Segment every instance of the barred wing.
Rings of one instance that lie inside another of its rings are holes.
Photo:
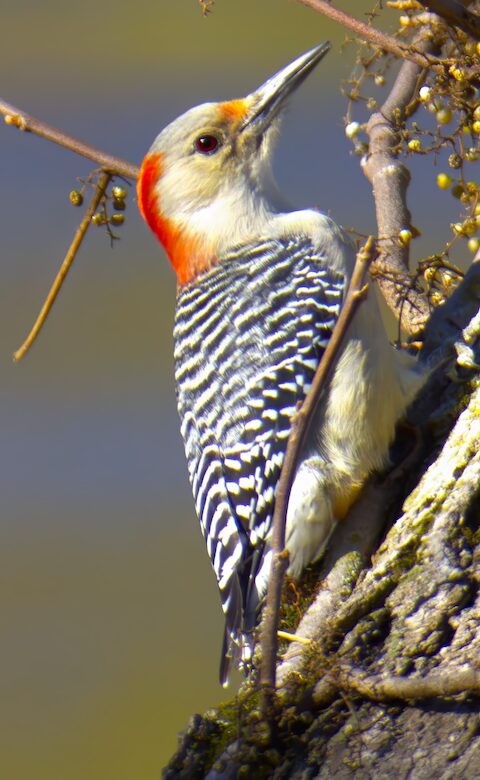
[[[337,319],[345,291],[345,278],[329,266],[307,236],[238,247],[220,260],[216,266],[179,291],[175,327],[175,348],[177,395],[189,471],[198,515],[220,590],[228,631],[232,640],[254,628],[259,604],[265,593],[270,559],[268,543],[277,484],[296,407],[304,398]]]

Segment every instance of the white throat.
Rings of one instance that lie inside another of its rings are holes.
[[[240,179],[232,187],[231,182],[217,194],[209,204],[186,213],[180,214],[180,222],[184,223],[188,230],[206,236],[212,240],[218,251],[239,243],[246,242],[253,237],[265,232],[265,227],[275,216],[284,211],[291,211],[279,193],[274,181],[268,191],[255,187],[247,187],[244,180]]]

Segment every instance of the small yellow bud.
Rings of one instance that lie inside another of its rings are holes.
[[[477,105],[473,112],[473,116],[474,120],[480,120],[480,105]]]
[[[477,227],[476,220],[474,219],[467,219],[463,224],[463,231],[464,235],[471,236],[473,236],[477,231]]]
[[[449,70],[450,73],[457,81],[461,82],[465,80],[465,75],[464,71],[460,68],[456,66],[452,66]]]
[[[14,126],[23,131],[27,130],[27,123],[24,117],[18,114],[4,114],[4,122],[8,125]]]
[[[104,213],[98,212],[92,216],[92,221],[96,226],[100,226],[104,224],[105,224],[106,221]]]
[[[452,229],[454,233],[460,236],[471,236],[476,233],[477,229],[476,221],[473,219],[468,219],[461,223],[456,223],[452,224]]]
[[[385,80],[384,76],[380,74],[376,74],[374,78],[375,83],[377,86],[381,86],[384,85],[385,81]]]
[[[457,183],[452,187],[451,192],[452,196],[458,199],[461,199],[464,194],[464,189],[462,185]]]
[[[430,294],[430,300],[432,304],[432,305],[437,306],[441,305],[446,302],[445,301],[445,297],[439,292],[434,290]]]
[[[406,28],[406,27],[410,26],[411,22],[411,18],[406,15],[402,15],[399,17],[399,21],[401,26]]]
[[[407,229],[402,229],[399,233],[399,242],[405,246],[408,246],[412,239],[413,235],[411,230]]]
[[[83,196],[81,192],[76,190],[74,190],[69,193],[69,199],[71,203],[75,206],[81,206],[83,202]]]
[[[476,216],[480,216],[480,202],[476,204],[474,210],[474,215]]]
[[[439,109],[436,113],[436,117],[439,124],[445,125],[451,122],[452,118],[452,113],[451,109],[447,107],[448,108],[443,108]]]
[[[471,162],[472,162],[476,161],[479,157],[480,155],[480,151],[474,147],[471,147],[466,150],[465,155],[467,159]]]
[[[124,188],[119,186],[114,186],[112,189],[112,194],[115,199],[123,200],[127,197],[128,193],[127,189]]]
[[[426,102],[430,99],[431,93],[432,91],[430,86],[425,85],[420,88],[419,93],[419,98],[422,102]]]
[[[113,202],[113,206],[115,210],[120,211],[124,211],[126,207],[125,200],[121,199],[114,198]]]
[[[445,190],[449,189],[452,183],[451,177],[446,173],[439,173],[437,176],[437,186],[441,189]]]
[[[471,129],[475,134],[480,134],[480,121],[478,120],[476,121],[474,121],[474,122]]]
[[[357,121],[353,121],[349,123],[348,123],[345,128],[345,133],[347,137],[351,139],[353,138],[359,133],[360,129],[360,125]]]
[[[480,238],[476,237],[468,239],[468,247],[469,251],[475,254],[477,253],[480,247]]]
[[[418,139],[411,139],[408,143],[408,148],[412,151],[417,152],[421,150],[421,141]]]
[[[118,226],[123,224],[125,220],[125,215],[123,214],[116,213],[111,216],[110,220],[111,224]]]

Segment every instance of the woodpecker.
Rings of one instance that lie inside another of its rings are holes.
[[[194,106],[159,133],[143,162],[138,182],[138,205],[145,220],[164,247],[178,278],[174,339],[176,393],[190,479],[203,535],[218,583],[226,624],[220,679],[225,685],[230,661],[248,661],[269,576],[271,527],[276,489],[297,404],[304,399],[338,318],[355,260],[355,247],[340,227],[318,209],[293,210],[278,190],[271,169],[272,148],[285,102],[330,49],[328,41],[298,57],[245,98]],[[370,474],[386,465],[395,426],[421,382],[413,361],[394,350],[388,341],[375,298],[371,293],[352,323],[331,379],[320,400],[297,466],[288,506],[286,534],[290,574],[298,579],[304,567],[320,557],[336,523],[343,518]]]

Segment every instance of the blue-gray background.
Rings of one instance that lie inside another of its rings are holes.
[[[189,491],[174,402],[171,333],[176,282],[162,251],[141,221],[132,191],[122,240],[111,250],[102,230],[92,229],[42,336],[24,363],[13,365],[10,354],[23,340],[81,216],[68,202],[68,192],[92,167],[64,150],[1,125],[0,130],[0,379],[0,776],[11,779],[156,778],[189,714],[214,704],[225,695],[216,684],[222,622],[216,588],[197,525]],[[368,231],[374,227],[371,194],[343,132],[344,99],[339,96],[339,81],[349,74],[354,49],[339,53],[344,33],[318,15],[288,0],[217,0],[213,15],[204,20],[195,0],[85,1],[78,3],[0,0],[2,39],[0,54],[2,97],[92,143],[138,163],[163,124],[194,103],[243,95],[303,50],[329,37],[335,48],[291,103],[276,159],[277,177],[298,205],[318,204],[341,222]],[[451,197],[431,190],[435,171],[423,165],[412,193],[412,205],[428,203],[422,214],[424,232],[456,218],[442,214]],[[359,16],[369,4],[343,3]]]

